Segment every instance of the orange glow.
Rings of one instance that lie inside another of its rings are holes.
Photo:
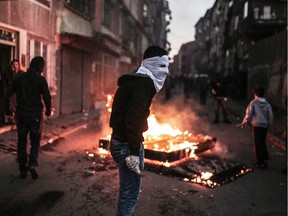
[[[102,155],[104,154],[105,155],[109,155],[110,154],[108,150],[102,148],[98,148],[98,153]]]
[[[107,100],[106,105],[107,111],[111,113],[112,109],[113,95],[109,94],[107,95],[106,96]]]
[[[201,175],[191,180],[194,183],[199,183],[197,184],[201,183],[203,185],[211,187],[209,188],[213,188],[219,185],[217,183],[210,180],[209,180],[213,175],[213,173],[207,172],[200,172]]]
[[[173,127],[167,123],[159,124],[154,114],[151,114],[148,119],[148,130],[143,134],[144,138],[144,143],[145,149],[148,149],[160,152],[167,152],[165,153],[173,152],[179,150],[184,150],[189,153],[188,158],[192,158],[196,159],[197,157],[194,152],[198,148],[197,145],[198,144],[212,138],[212,137],[208,136],[198,135],[194,135],[188,131],[183,132],[177,128]],[[166,161],[162,161],[161,164],[167,167],[172,166]],[[176,164],[178,162],[173,163]]]

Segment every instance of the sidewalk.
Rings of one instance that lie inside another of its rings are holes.
[[[99,110],[92,110],[85,112],[81,113],[77,113],[69,115],[65,115],[55,118],[48,119],[44,119],[42,133],[42,137],[40,145],[43,146],[50,143],[54,142],[84,127],[89,123],[93,121],[97,121],[99,118]],[[0,151],[16,153],[17,149],[16,144],[17,137],[16,132],[16,126],[5,126],[0,128]]]
[[[85,128],[89,122],[99,119],[99,110],[91,110],[81,113],[76,113],[74,114],[61,116],[53,119],[48,119],[44,122],[43,129],[43,133],[41,141],[41,146],[51,143],[72,133],[82,128]]]

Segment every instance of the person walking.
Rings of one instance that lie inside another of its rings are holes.
[[[266,139],[268,128],[270,126],[273,124],[274,118],[271,105],[268,103],[264,97],[264,88],[260,87],[254,90],[254,98],[249,104],[246,109],[246,113],[244,119],[243,117],[242,123],[236,126],[243,128],[245,125],[250,124],[252,125],[252,135],[254,142],[254,154],[257,162],[255,167],[263,168],[267,168],[268,166],[269,155],[267,150]]]
[[[169,71],[168,69],[169,61],[168,54],[166,50],[158,46],[150,46],[145,50],[142,62],[140,67],[132,72],[122,75],[118,80],[118,88],[115,94],[112,106],[112,110],[110,118],[110,126],[112,130],[110,145],[111,155],[119,167],[119,178],[120,182],[117,209],[117,216],[131,216],[140,197],[141,177],[141,173],[144,168],[144,150],[143,143],[144,139],[143,134],[148,128],[147,119],[150,113],[150,108],[153,98],[162,88]]]
[[[213,123],[215,124],[219,123],[219,114],[221,108],[222,110],[223,118],[223,122],[228,124],[231,123],[228,118],[228,115],[226,106],[227,98],[225,86],[219,81],[215,81],[217,82],[213,85],[212,86],[211,92],[214,97],[214,101],[215,105],[214,111],[215,117]]]
[[[16,102],[17,102],[15,114],[18,138],[17,149],[18,160],[19,164],[20,176],[22,178],[26,178],[28,170],[30,172],[32,179],[38,179],[38,173],[37,169],[38,165],[38,157],[41,137],[43,116],[43,99],[46,110],[45,114],[48,118],[51,114],[51,97],[47,82],[45,78],[41,74],[43,71],[45,64],[45,60],[40,56],[35,56],[32,60],[26,73],[21,74],[14,79],[8,89],[4,97],[5,103],[5,111],[7,116],[14,115],[10,105],[10,99],[15,92],[16,96]],[[27,136],[30,132],[30,150],[29,159],[27,159],[27,153],[26,149],[27,143]]]

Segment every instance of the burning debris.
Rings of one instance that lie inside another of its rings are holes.
[[[144,133],[145,163],[151,163],[157,165],[162,165],[166,166],[177,165],[178,163],[182,163],[190,158],[197,158],[196,154],[198,154],[210,149],[214,148],[217,139],[210,136],[200,134],[194,135],[187,131],[183,132],[178,129],[173,127],[167,123],[163,124],[158,123],[155,116],[151,115],[148,119],[149,130]],[[109,143],[110,137],[99,138],[99,147],[109,150]]]
[[[85,159],[92,162],[91,166],[90,166],[84,170],[84,176],[88,177],[93,175],[97,172],[110,170],[118,168],[117,167],[115,163],[114,163],[112,158],[107,150],[102,148],[98,148],[97,151],[87,151],[86,150]]]
[[[198,134],[193,134],[188,131],[182,131],[174,127],[167,123],[159,124],[154,114],[148,117],[148,130],[144,134],[145,162],[145,170],[151,171],[168,176],[178,178],[186,182],[196,183],[207,187],[212,188],[228,183],[245,174],[253,170],[247,167],[243,164],[238,164],[234,162],[230,162],[214,159],[197,158],[199,154],[214,148],[217,142],[217,138],[206,135]],[[99,148],[108,150],[110,137],[109,136],[99,139]],[[106,105],[107,109],[111,103],[107,103]],[[111,101],[110,96],[107,101]]]
[[[247,167],[243,164],[239,164],[231,161],[225,161],[218,159],[208,159],[202,158],[197,160],[191,159],[184,162],[176,166],[164,167],[166,166],[156,166],[152,164],[145,164],[145,170],[156,172],[156,173],[170,177],[173,177],[186,182],[196,183],[209,188],[213,188],[229,183],[246,174],[252,171],[252,168]]]

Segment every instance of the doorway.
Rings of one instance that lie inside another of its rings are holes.
[[[0,45],[0,125],[5,124],[5,118],[4,103],[4,99],[3,97],[6,90],[5,88],[4,81],[5,74],[9,67],[11,59],[12,51],[12,47],[7,45],[1,44]]]

